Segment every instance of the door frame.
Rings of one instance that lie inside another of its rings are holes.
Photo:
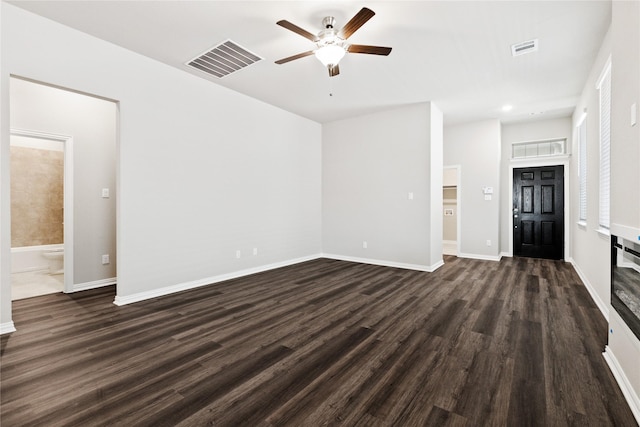
[[[537,158],[511,159],[509,165],[509,172],[508,181],[509,195],[506,214],[506,218],[508,218],[509,232],[509,249],[508,256],[513,258],[513,208],[512,204],[513,196],[513,169],[533,167],[563,166],[564,194],[564,210],[563,214],[564,220],[564,261],[568,263],[571,258],[570,237],[570,229],[569,225],[570,217],[570,196],[569,192],[570,184],[568,177],[568,173],[570,165],[570,155],[564,155],[562,156],[556,156],[548,158]]]
[[[73,184],[74,180],[73,165],[73,137],[66,135],[61,135],[29,130],[11,128],[10,131],[10,136],[18,136],[56,141],[63,143],[64,148],[63,185],[63,237],[64,257],[63,261],[64,269],[64,293],[70,293],[74,291],[73,288],[74,279],[73,274],[74,269],[73,267],[74,253],[73,249],[74,227],[74,221],[73,210],[74,206],[73,197]]]

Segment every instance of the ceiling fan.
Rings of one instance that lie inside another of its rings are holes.
[[[338,31],[334,28],[335,22],[335,18],[331,16],[325,17],[322,22],[324,29],[315,35],[286,20],[279,20],[277,24],[310,40],[316,44],[316,49],[301,53],[275,61],[276,64],[282,64],[314,54],[329,71],[329,76],[333,77],[339,74],[339,67],[338,63],[347,52],[352,53],[381,55],[386,56],[390,54],[392,48],[386,47],[352,44],[347,43],[347,39],[371,18],[376,14],[373,11],[365,7],[360,10],[342,29]]]

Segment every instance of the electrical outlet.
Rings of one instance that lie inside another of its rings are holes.
[[[366,249],[368,248],[368,244],[367,241],[363,241],[362,246],[365,250]]]
[[[254,247],[253,250],[253,254],[254,256],[258,255],[258,248]]]
[[[237,259],[241,258],[241,252],[240,250],[236,250],[236,257]]]
[[[110,263],[110,259],[109,254],[106,254],[102,255],[102,264],[105,265],[109,264]]]
[[[491,240],[487,240],[486,243],[486,245],[490,247],[492,244]]]

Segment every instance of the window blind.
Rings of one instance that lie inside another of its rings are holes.
[[[586,122],[586,116],[578,127],[577,136],[578,134],[579,166],[579,221],[586,221],[587,217],[587,145]]]
[[[610,226],[610,134],[611,98],[611,73],[610,64],[607,64],[599,85],[600,103],[600,139],[599,198],[599,226],[608,230]]]

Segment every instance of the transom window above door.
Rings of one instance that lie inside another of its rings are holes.
[[[555,139],[549,140],[527,142],[513,143],[512,146],[512,159],[532,158],[541,157],[563,156],[567,154],[566,149],[566,139]]]

